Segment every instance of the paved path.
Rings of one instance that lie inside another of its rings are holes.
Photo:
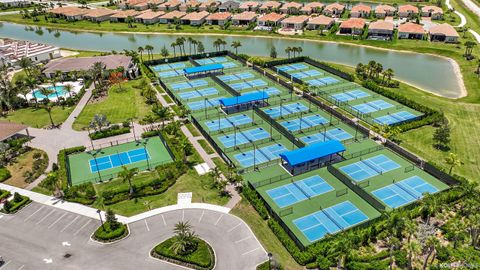
[[[455,14],[459,16],[461,20],[460,24],[455,27],[459,27],[457,28],[463,27],[467,24],[467,20],[465,16],[463,14],[456,10],[455,11],[453,7],[450,3],[450,0],[446,0],[446,4],[448,9],[453,9]],[[461,0],[469,9],[480,17],[480,7],[479,7],[474,3],[470,0]],[[475,31],[471,29],[467,30],[472,34],[477,41],[479,44],[480,42],[480,34]]]

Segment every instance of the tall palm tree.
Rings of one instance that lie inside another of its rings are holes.
[[[33,63],[31,59],[26,57],[22,57],[18,62],[19,66],[24,69],[27,76],[30,76],[31,74],[30,69],[33,65]]]
[[[189,45],[189,53],[191,56],[192,52],[192,45],[194,41],[195,40],[191,37],[189,37],[188,36],[187,41]]]
[[[238,48],[242,46],[241,42],[239,41],[233,41],[231,45],[231,48],[232,46],[235,50],[235,53],[238,54]]]
[[[55,125],[54,121],[52,117],[52,112],[53,106],[51,102],[50,102],[47,97],[47,102],[43,102],[42,108],[48,113],[52,128],[56,126]]]
[[[180,55],[185,55],[186,53],[185,54],[185,49],[184,47],[186,39],[184,37],[180,37],[176,39],[177,46],[178,46],[180,51]]]
[[[394,260],[393,259],[394,255],[394,251],[399,248],[400,244],[400,240],[397,238],[393,236],[394,237],[389,237],[387,242],[389,249],[389,269],[392,270],[393,270],[393,264]]]
[[[292,51],[292,48],[291,47],[287,47],[285,50],[285,54],[286,52],[288,56],[289,59],[290,57],[290,55]]]
[[[153,51],[154,47],[153,46],[148,44],[148,45],[145,46],[145,50],[146,50],[150,60],[153,59]]]
[[[172,42],[170,46],[173,48],[174,56],[175,58],[176,56],[176,50],[175,49],[178,44],[176,43],[178,42]]]
[[[354,249],[354,239],[355,235],[353,233],[349,232],[348,232],[342,240],[338,240],[334,242],[332,246],[330,251],[331,253],[336,255],[338,260],[337,263],[337,268],[340,269],[344,269],[344,265],[347,260],[348,255],[350,254],[352,249]]]
[[[408,270],[412,270],[413,268],[413,260],[415,256],[421,252],[421,248],[417,241],[412,241],[408,243],[407,243],[405,247],[407,252],[407,258],[408,262],[407,267]]]
[[[118,177],[123,181],[121,182],[128,182],[129,188],[129,193],[130,197],[132,195],[134,191],[133,189],[132,182],[133,178],[138,171],[138,168],[135,168],[129,169],[125,166],[122,166],[122,171],[118,173]]]
[[[451,174],[453,170],[453,168],[459,166],[463,164],[463,162],[459,159],[457,155],[453,153],[449,153],[449,154],[445,159],[446,164],[450,166],[449,170],[449,174]]]
[[[186,137],[182,137],[182,138],[179,142],[180,149],[182,149],[183,155],[183,161],[185,164],[187,160],[187,156],[191,151],[191,147],[192,147],[190,143]]]
[[[165,121],[171,118],[171,114],[169,108],[165,107],[157,107],[152,109],[153,112],[158,118],[162,123],[162,130],[164,127]]]
[[[427,269],[428,263],[431,257],[431,262],[430,264],[434,261],[437,247],[438,247],[440,243],[438,239],[435,235],[433,235],[428,237],[425,243],[425,249],[427,253],[424,260],[422,269],[425,270]],[[433,254],[433,258],[432,256]]]
[[[67,93],[68,93],[70,98],[72,98],[72,94],[74,87],[72,84],[68,84],[64,85],[64,88]]]
[[[143,53],[145,49],[141,46],[140,45],[137,49],[138,53],[140,54],[140,58],[143,63]]]
[[[35,78],[31,77],[26,77],[25,80],[25,84],[26,86],[32,94],[34,100],[36,105],[37,108],[38,106],[38,100],[36,96],[34,94],[35,89],[37,86],[37,82]]]
[[[193,39],[191,43],[192,43],[193,47],[194,54],[197,54],[197,46],[199,42],[197,40]]]
[[[162,48],[160,53],[163,58],[165,58],[169,56],[169,52],[165,45],[162,47]]]

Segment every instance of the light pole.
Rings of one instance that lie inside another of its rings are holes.
[[[269,265],[269,270],[271,269],[271,263],[273,255],[272,253],[268,253]]]
[[[131,120],[132,129],[134,137],[135,142],[136,141],[136,137],[135,128],[133,120],[134,118],[129,119]]]
[[[93,143],[93,141],[90,135],[91,135],[90,130],[91,129],[87,126],[88,135],[89,137],[92,149],[93,150],[95,150]]]
[[[98,208],[97,212],[99,216],[101,223],[102,229],[105,231],[104,223],[101,215],[101,210],[99,209]]]

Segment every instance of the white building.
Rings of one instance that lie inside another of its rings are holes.
[[[21,41],[9,39],[0,40],[0,64],[11,66],[18,66],[18,61],[23,58],[29,58],[33,63],[37,63],[47,61],[61,56],[59,47],[39,43],[35,43],[27,41]]]

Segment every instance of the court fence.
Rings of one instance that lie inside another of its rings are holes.
[[[259,147],[258,146],[268,143],[272,141],[280,140],[282,138],[281,135],[276,135],[278,136],[270,136],[270,137],[259,140],[254,141],[250,141],[246,143],[230,147],[227,147],[223,148],[223,152],[226,153],[234,152],[234,151],[238,150],[242,150],[248,148],[250,148],[255,145],[255,146]]]
[[[211,76],[212,80],[218,84],[226,90],[233,96],[240,96],[240,93],[238,92],[227,84],[221,80],[216,76]]]
[[[327,170],[334,176],[342,182],[349,188],[352,190],[363,199],[369,203],[374,208],[379,211],[383,211],[385,210],[385,206],[377,200],[371,195],[357,184],[355,183],[333,166],[327,166]]]
[[[270,160],[267,162],[262,163],[253,165],[252,166],[238,169],[237,171],[240,175],[252,172],[278,164],[279,158],[275,158],[277,159]]]
[[[287,216],[288,215],[293,214],[294,210],[293,212],[293,207],[289,207],[278,211],[278,215],[281,217]]]
[[[216,130],[207,132],[211,135],[211,136],[221,134],[225,134],[225,133],[234,131],[234,129],[239,129],[251,126],[255,126],[262,125],[264,121],[261,119],[260,119],[250,122],[251,123],[240,124],[233,126]],[[197,120],[200,120],[199,117],[197,117]]]
[[[359,151],[344,155],[343,156],[344,159],[347,160],[360,157],[371,153],[379,151],[384,149],[384,146],[382,145],[377,145],[379,146],[375,146]]]
[[[256,182],[251,183],[251,184],[254,188],[258,188],[264,186],[281,181],[287,179],[292,178],[292,176],[288,174],[284,174],[277,176],[273,177],[263,180]]]
[[[108,147],[116,146],[127,143],[137,141],[144,140],[140,137],[128,137],[128,138],[113,140],[108,142],[95,144],[91,145],[86,147],[86,151],[90,151],[94,150],[101,149]]]

